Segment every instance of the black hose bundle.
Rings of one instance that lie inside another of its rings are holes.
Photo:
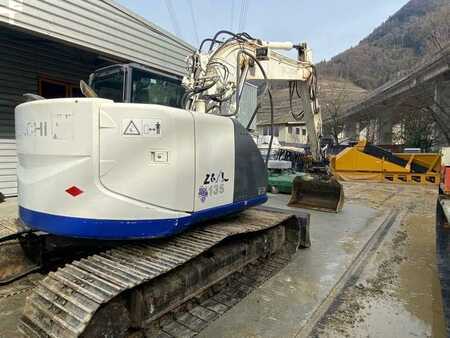
[[[217,43],[219,46],[212,54],[209,59],[206,69],[212,66],[221,67],[224,71],[224,77],[228,79],[229,71],[226,65],[218,61],[214,60],[214,56],[231,42],[243,43],[252,40],[256,40],[252,36],[245,32],[239,33],[235,33],[225,30],[221,30],[215,34],[212,38],[206,38],[201,43],[198,51],[201,52],[206,43],[210,42],[208,51],[211,52]],[[241,72],[240,65],[240,58],[243,54],[252,61],[252,65],[256,63],[264,78],[264,89],[262,97],[269,96],[270,107],[271,131],[271,135],[268,152],[266,158],[266,166],[269,160],[273,141],[274,122],[273,99],[270,89],[270,84],[264,69],[259,60],[253,55],[242,48],[237,55],[237,68],[236,81],[237,85],[245,83],[248,72]],[[239,102],[242,93],[238,93],[239,87],[233,94],[225,97],[218,95],[210,96],[212,95],[205,96],[205,99],[209,99],[218,103],[208,108],[207,113],[216,109],[220,110],[222,102],[228,101],[232,95],[236,95],[236,107],[232,113],[220,115],[228,118],[234,116],[239,112]],[[219,78],[209,80],[210,83],[204,82],[195,84],[194,89],[186,92],[183,98],[184,105],[189,109],[188,104],[192,96],[202,93],[213,87],[219,80]],[[247,128],[248,131],[252,123],[261,106],[262,105],[258,104],[249,121]],[[226,35],[230,37],[224,41],[218,40],[221,35]],[[196,72],[195,65],[195,60],[193,59],[191,72]]]

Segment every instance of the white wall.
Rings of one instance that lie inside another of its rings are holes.
[[[284,125],[277,125],[273,127],[278,129],[278,138],[280,142],[285,143],[289,143],[306,144],[308,143],[307,136],[306,125],[296,125],[292,126]],[[261,135],[267,134],[270,129],[270,126],[258,126],[258,133]],[[275,131],[275,136],[277,135]]]

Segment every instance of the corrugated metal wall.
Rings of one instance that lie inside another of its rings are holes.
[[[192,47],[186,43],[114,2],[109,0],[0,0],[0,22],[36,32],[52,38],[59,39],[107,55],[137,62],[152,67],[180,75],[185,73],[185,57],[193,51]]]
[[[22,93],[38,93],[38,84],[40,78],[62,81],[66,83],[78,84],[80,79],[87,80],[90,73],[98,67],[105,65],[105,61],[98,59],[97,55],[33,36],[28,34],[11,30],[3,27],[0,31],[0,191],[6,196],[13,196],[17,194],[16,171],[17,161],[16,156],[14,124],[14,108],[23,101]]]
[[[185,57],[193,52],[193,47],[121,6],[111,0],[0,0],[0,192],[9,196],[17,193],[15,172],[17,160],[15,155],[14,124],[14,107],[22,102],[22,93],[38,93],[39,78],[43,78],[77,84],[81,78],[87,80],[89,74],[97,68],[116,62],[136,62],[177,75],[185,75]]]
[[[87,80],[89,75],[99,64],[97,55],[83,52],[71,47],[66,47],[58,43],[34,37],[30,35],[3,28],[0,31],[0,138],[14,138],[14,107],[23,101],[22,93],[38,93],[39,78],[47,78],[77,84],[81,78]]]
[[[0,140],[0,192],[5,196],[13,196],[17,195],[17,187],[16,172],[17,164],[16,147],[16,143],[14,139],[8,140]]]

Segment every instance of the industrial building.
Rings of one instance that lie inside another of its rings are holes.
[[[12,1],[0,1],[0,188],[0,192],[7,196],[17,195],[14,108],[23,101],[23,93],[34,93],[47,98],[80,96],[79,81],[88,79],[89,74],[97,68],[116,63],[134,62],[178,76],[184,75],[186,56],[193,51],[193,47],[169,33],[123,7],[111,0],[61,1],[32,1],[16,0]]]
[[[284,121],[278,121],[274,124],[273,129],[273,133],[275,137],[277,137],[280,144],[286,146],[307,147],[308,142],[306,125],[304,121],[293,121],[289,118]],[[271,135],[271,128],[270,123],[266,122],[262,122],[258,124],[258,131],[260,135]]]

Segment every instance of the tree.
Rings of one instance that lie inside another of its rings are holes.
[[[435,143],[435,134],[436,122],[428,107],[426,107],[401,114],[400,121],[400,128],[397,132],[393,133],[393,139],[404,144],[407,147],[416,148],[420,148],[422,151],[427,152],[431,150]]]
[[[363,137],[370,143],[375,143],[376,139],[377,131],[377,121],[372,118],[374,117],[371,117],[370,113],[365,113],[360,115],[358,118],[358,121],[360,129],[360,133],[363,133]]]
[[[348,86],[348,81],[337,81],[328,87],[329,92],[325,101],[322,105],[322,111],[327,122],[324,126],[324,135],[333,138],[335,144],[340,144],[340,137],[344,129],[344,122],[342,118],[343,114],[354,101],[354,98]]]

